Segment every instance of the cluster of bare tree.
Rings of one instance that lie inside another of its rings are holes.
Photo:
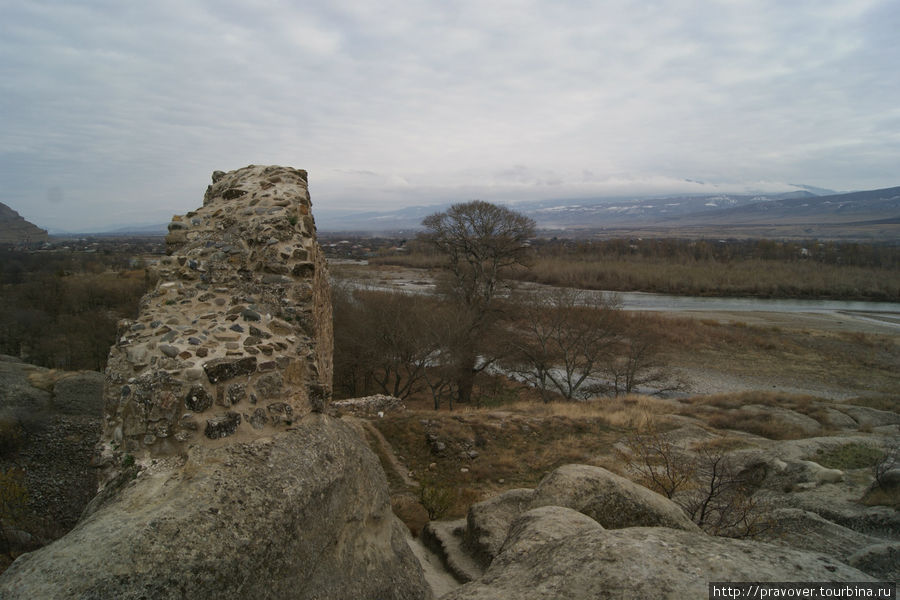
[[[559,290],[544,294],[517,294],[507,287],[504,278],[511,270],[526,267],[530,258],[528,240],[534,233],[534,223],[516,211],[476,200],[430,216],[423,221],[427,231],[419,239],[446,256],[446,267],[435,297],[429,297],[336,287],[334,298],[335,326],[335,391],[341,395],[355,396],[378,392],[404,398],[426,390],[430,392],[436,409],[443,403],[472,402],[477,375],[491,368],[536,386],[545,402],[557,397],[573,399],[607,391],[617,394],[631,392],[641,385],[664,380],[666,375],[660,364],[653,338],[623,315],[616,298],[577,290]]]
[[[576,399],[603,393],[626,394],[648,385],[668,392],[671,387],[670,374],[664,367],[655,337],[641,325],[640,318],[625,317],[615,296],[567,288],[560,288],[541,295],[530,295],[519,300],[510,312],[511,323],[509,352],[500,359],[507,372],[514,373],[538,389],[546,402],[556,395],[569,399]]]
[[[334,363],[334,389],[337,396],[352,397],[375,393],[384,393],[403,399],[426,390],[431,391],[436,409],[445,401],[452,403],[455,391],[451,356],[455,351],[458,334],[453,326],[454,320],[450,308],[435,298],[392,292],[382,292],[335,286],[333,296],[335,346]]]

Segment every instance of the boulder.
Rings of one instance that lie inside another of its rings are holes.
[[[841,407],[841,411],[853,418],[860,426],[873,427],[888,425],[896,425],[900,424],[900,413],[860,406],[846,405]]]
[[[827,420],[827,424],[833,428],[845,430],[857,430],[859,425],[855,419],[841,411],[831,408],[824,408],[823,410]]]
[[[813,418],[793,410],[774,406],[758,405],[745,405],[737,410],[757,416],[772,418],[776,421],[793,429],[799,430],[803,432],[805,436],[813,436],[821,433],[823,429],[822,424]]]
[[[543,600],[548,598],[591,599],[672,598],[708,598],[708,581],[818,581],[853,582],[877,581],[860,571],[821,554],[787,549],[763,543],[714,537],[699,533],[660,527],[635,527],[610,531],[593,526],[581,516],[568,515],[579,520],[571,525],[573,533],[555,533],[566,520],[564,509],[551,508],[524,513],[512,526],[510,538],[482,578],[460,587],[444,596],[441,600]]]
[[[848,558],[847,563],[852,566],[882,581],[900,581],[900,542],[884,542],[861,549]]]
[[[813,461],[807,460],[795,460],[785,461],[775,458],[770,458],[765,463],[765,475],[761,483],[763,488],[785,493],[809,490],[827,484],[838,483],[844,480],[844,473],[838,469],[827,468]]]
[[[465,544],[474,557],[483,567],[487,567],[500,550],[506,537],[511,523],[523,512],[528,509],[534,494],[534,490],[528,489],[512,489],[485,501],[474,504],[469,508],[467,515],[467,526],[465,534]]]
[[[860,533],[827,520],[816,514],[808,511],[794,508],[782,508],[772,511],[769,519],[771,526],[760,533],[755,539],[797,549],[824,552],[846,563],[850,556],[862,549],[880,543],[880,539]]]
[[[811,490],[781,495],[777,500],[787,506],[813,512],[830,521],[866,535],[900,537],[900,511],[888,506],[866,506],[859,503],[859,495],[847,496],[842,486],[832,485]]]
[[[565,538],[585,531],[604,530],[601,525],[589,517],[572,509],[558,506],[546,506],[527,511],[511,523],[509,531],[500,551],[508,555],[525,553],[544,544]]]
[[[21,556],[0,578],[0,597],[9,600],[20,598],[215,598],[418,599],[431,597],[420,569],[405,540],[405,529],[391,512],[386,479],[376,457],[348,424],[324,415],[310,414],[282,433],[221,446],[190,445],[184,457],[149,461],[137,475],[127,473],[108,485],[73,531],[63,538],[35,552]]]
[[[600,467],[570,464],[561,466],[543,479],[535,490],[529,507],[558,506],[571,508],[592,518],[605,528],[614,529],[641,526],[659,526],[698,532],[699,528],[691,521],[677,504],[657,493]]]

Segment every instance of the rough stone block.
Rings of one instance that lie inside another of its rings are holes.
[[[217,439],[229,436],[234,434],[241,422],[241,415],[236,412],[230,412],[223,416],[218,416],[207,420],[207,424],[204,433],[208,439]]]
[[[214,359],[202,365],[211,383],[216,383],[236,377],[240,375],[246,375],[255,372],[257,367],[257,361],[255,357],[247,357],[239,359]]]

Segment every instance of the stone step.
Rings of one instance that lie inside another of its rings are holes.
[[[464,534],[466,526],[466,518],[450,521],[431,521],[423,528],[420,538],[423,544],[440,558],[447,570],[461,583],[466,583],[479,578],[483,575],[483,570],[468,553],[463,544]]]

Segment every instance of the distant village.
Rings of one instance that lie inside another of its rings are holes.
[[[387,254],[401,254],[407,252],[407,239],[401,239],[385,237],[361,237],[357,235],[320,233],[319,242],[327,258],[357,259],[362,260]]]

